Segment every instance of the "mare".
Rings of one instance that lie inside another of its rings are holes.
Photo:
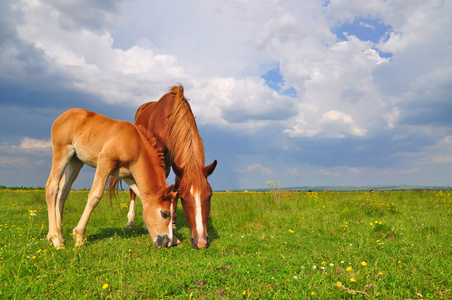
[[[191,230],[191,243],[194,249],[208,248],[210,244],[210,240],[207,230],[207,224],[210,216],[212,189],[206,178],[212,174],[217,164],[216,160],[211,164],[205,167],[205,161],[203,141],[199,134],[193,113],[187,100],[184,96],[183,85],[178,85],[170,88],[169,92],[156,102],[148,102],[139,107],[135,116],[135,125],[144,127],[156,138],[157,146],[164,155],[165,161],[166,177],[172,168],[175,174],[175,187],[181,200],[184,214]],[[128,218],[128,226],[133,225],[134,215],[134,202],[135,196],[131,189],[131,200]],[[174,212],[176,212],[178,198],[173,201]],[[110,185],[115,183],[110,180]]]
[[[62,220],[64,205],[73,183],[84,164],[96,168],[95,176],[93,182],[84,211],[77,225],[73,231],[76,246],[82,245],[84,241],[83,237],[90,216],[102,197],[106,183],[110,175],[122,178],[143,201],[143,218],[156,247],[164,246],[170,248],[173,236],[172,227],[173,206],[172,201],[177,198],[177,192],[173,191],[173,186],[167,186],[163,158],[157,151],[155,139],[151,138],[147,131],[129,122],[114,120],[100,114],[81,109],[74,108],[67,111],[58,117],[52,126],[51,135],[53,152],[52,157],[52,168],[45,188],[46,192],[46,200],[48,208],[49,228],[47,239],[53,243],[54,247],[64,247],[62,232]]]

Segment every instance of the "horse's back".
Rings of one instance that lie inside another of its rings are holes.
[[[152,136],[156,137],[160,150],[164,151],[168,144],[168,136],[167,119],[171,112],[174,101],[171,101],[170,97],[165,97],[168,95],[164,95],[159,101],[148,102],[139,107],[136,113],[135,118],[135,125],[139,125],[144,127]]]

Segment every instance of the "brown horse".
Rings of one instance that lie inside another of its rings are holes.
[[[49,228],[47,239],[52,242],[55,247],[63,247],[62,226],[62,220],[64,204],[73,183],[84,164],[96,168],[95,176],[85,209],[77,225],[73,231],[76,246],[82,245],[84,241],[83,237],[90,215],[99,202],[103,194],[106,183],[110,175],[122,178],[143,201],[143,218],[156,247],[165,246],[171,246],[173,235],[172,227],[173,207],[172,201],[177,198],[177,192],[173,192],[173,186],[167,186],[162,156],[157,151],[155,142],[146,131],[128,122],[114,120],[102,115],[81,109],[70,109],[57,118],[52,127],[51,134],[53,150],[52,161],[52,168],[46,186],[46,200],[48,208]]]
[[[205,166],[204,146],[198,131],[196,123],[188,101],[184,96],[182,84],[171,88],[159,101],[145,103],[137,110],[135,118],[135,125],[145,127],[156,139],[158,148],[165,156],[166,177],[172,168],[176,176],[174,188],[178,190],[184,212],[191,230],[191,242],[193,247],[197,249],[206,248],[210,245],[210,239],[207,232],[207,224],[210,214],[212,189],[207,180],[208,176],[212,174],[217,164],[216,159],[210,166]],[[133,225],[133,217],[134,197],[133,190],[131,190],[131,203],[128,217],[129,221],[128,226]],[[176,212],[178,198],[173,201],[174,212]]]

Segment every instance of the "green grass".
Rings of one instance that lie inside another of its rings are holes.
[[[74,242],[70,234],[77,223],[86,202],[87,192],[71,192],[66,204],[63,225],[66,249],[55,250],[45,239],[48,225],[44,191],[17,191],[1,190],[0,195],[0,208],[2,212],[0,223],[0,299],[88,298],[131,299],[167,298],[186,299],[274,299],[452,299],[452,192],[367,192],[291,193],[280,191],[265,193],[214,193],[209,231],[212,241],[210,248],[198,251],[191,248],[189,229],[180,207],[178,211],[178,236],[183,246],[167,249],[155,249],[141,218],[142,204],[137,205],[137,228],[125,229],[128,198],[127,193],[120,193],[120,198],[111,205],[106,196],[95,210],[87,227],[87,244],[74,249]],[[36,210],[37,216],[30,216],[30,210]]]

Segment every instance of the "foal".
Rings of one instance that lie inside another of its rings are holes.
[[[172,225],[173,211],[172,202],[177,196],[177,192],[173,192],[173,186],[167,186],[166,176],[161,155],[157,152],[155,142],[146,131],[128,122],[115,120],[96,113],[81,109],[70,109],[57,118],[52,127],[51,134],[53,151],[51,171],[46,186],[46,200],[48,208],[49,228],[47,239],[53,243],[54,247],[63,247],[62,226],[62,220],[64,205],[73,183],[84,164],[97,169],[85,209],[77,225],[73,231],[76,246],[82,245],[84,241],[83,237],[90,215],[99,202],[103,194],[106,183],[110,175],[123,179],[142,200],[143,206],[143,218],[156,247],[164,246],[170,248],[173,238]]]

